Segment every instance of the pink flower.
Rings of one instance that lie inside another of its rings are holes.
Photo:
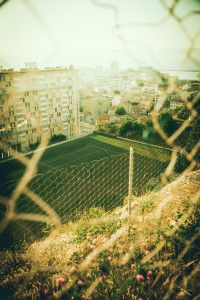
[[[39,286],[41,286],[43,284],[39,282]]]
[[[91,249],[95,249],[97,247],[95,245],[91,245]]]
[[[44,290],[44,294],[48,294],[48,290]]]
[[[101,277],[104,279],[106,279],[106,276],[104,275]]]
[[[85,283],[83,281],[79,280],[78,283],[78,285],[83,285]]]
[[[131,264],[131,267],[132,269],[136,267],[136,264]]]
[[[55,293],[52,295],[56,298],[58,298],[58,294],[56,293]]]
[[[136,276],[137,281],[140,281],[140,275],[138,273]]]
[[[99,239],[94,238],[96,239],[93,239],[93,244],[96,244],[98,240]]]
[[[74,265],[71,269],[71,272],[73,272],[77,271],[77,269]]]
[[[153,275],[152,271],[149,270],[148,273],[149,276],[152,276]]]
[[[120,249],[119,252],[120,253],[122,254],[123,253],[123,249]]]
[[[90,278],[91,276],[88,272],[86,276],[88,278]]]
[[[113,252],[113,248],[110,248],[109,251],[110,252],[112,253]]]
[[[137,281],[145,280],[144,279],[144,277],[142,275],[138,274],[136,276]]]
[[[141,245],[143,248],[147,245],[143,242],[142,241]]]
[[[107,238],[104,238],[103,241],[104,243],[107,242]]]
[[[60,279],[59,277],[56,281],[56,285],[58,286],[62,284],[62,282],[63,284],[65,280],[62,276]]]
[[[138,300],[144,300],[142,298],[138,298]]]
[[[108,261],[111,261],[112,259],[112,257],[110,255],[108,258]]]
[[[111,291],[113,288],[111,285],[110,287]]]
[[[56,259],[53,263],[54,265],[58,263],[57,262]]]
[[[150,253],[148,250],[147,250],[144,251],[146,256],[147,255]]]
[[[133,246],[132,245],[129,249],[129,250],[133,250]]]

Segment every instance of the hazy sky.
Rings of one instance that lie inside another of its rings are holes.
[[[190,45],[189,40],[178,22],[171,17],[163,19],[169,14],[162,2],[169,6],[174,1],[144,0],[10,0],[0,8],[0,34],[1,38],[0,55],[0,65],[7,67],[23,67],[25,61],[37,61],[40,67],[46,66],[67,65],[73,64],[77,66],[94,66],[98,65],[109,66],[111,61],[117,60],[121,68],[130,67],[136,67],[140,65],[156,65],[161,68],[173,65],[177,67],[177,61],[180,65],[186,51]],[[178,16],[182,17],[190,11],[200,10],[200,2],[196,0],[180,0],[175,11]],[[185,19],[183,24],[192,38],[200,29],[200,14],[195,14]],[[164,23],[151,27],[149,23],[156,23],[165,19]],[[195,47],[200,49],[200,36],[196,40]],[[165,49],[177,49],[176,51],[169,51]],[[187,49],[182,52],[178,49]],[[195,67],[200,70],[200,65]]]

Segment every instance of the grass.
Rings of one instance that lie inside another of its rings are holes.
[[[122,149],[129,151],[131,146],[132,147],[135,153],[143,156],[146,157],[164,162],[169,161],[171,155],[171,151],[166,149],[160,148],[158,148],[154,146],[142,143],[136,142],[137,141],[115,139],[99,135],[96,135],[91,138],[106,143],[110,145],[113,145]]]
[[[127,141],[118,140],[99,136],[90,136],[51,148],[45,151],[38,165],[38,173],[29,184],[29,188],[42,198],[43,200],[53,208],[63,222],[77,219],[80,213],[84,210],[92,206],[103,207],[107,212],[123,205],[124,198],[127,196],[128,188],[129,156],[129,149],[131,145],[137,150],[134,154],[134,162],[133,179],[134,195],[140,195],[147,190],[151,190],[159,179],[160,174],[165,170],[168,162],[168,152],[165,158],[160,160],[159,154],[149,156],[151,152],[148,145],[149,151],[144,150],[144,146]],[[31,239],[37,238],[42,232],[43,224],[36,222],[22,221],[18,220],[17,222],[11,220],[10,225],[4,233],[2,240],[2,247],[6,246],[5,240],[9,240],[10,245],[14,241],[23,239],[24,234]],[[0,164],[1,171],[0,174],[0,181],[1,195],[7,197],[11,194],[15,187],[17,182],[23,175],[25,167],[16,160]],[[17,205],[15,211],[18,213],[36,213],[41,214],[41,208],[25,195],[21,195],[17,201]],[[5,207],[2,207],[2,216],[6,211]],[[162,149],[160,157],[164,157]]]
[[[148,211],[145,215],[141,205],[134,211],[137,217],[142,208],[143,221],[138,223],[136,216],[129,222],[130,229],[128,233],[127,229],[114,240],[114,235],[122,228],[128,225],[128,221],[126,212],[127,206],[121,210],[117,209],[111,213],[107,212],[100,208],[91,208],[88,212],[84,213],[78,222],[70,222],[59,229],[52,231],[46,239],[36,242],[29,246],[25,245],[21,248],[21,252],[14,256],[9,252],[2,258],[0,271],[2,280],[0,284],[1,299],[124,299],[163,299],[167,295],[167,299],[194,299],[199,291],[198,238],[193,238],[198,235],[199,227],[199,206],[195,205],[190,213],[191,204],[185,199],[171,213],[175,224],[181,224],[181,226],[171,225],[167,219],[157,224],[153,220],[149,223],[149,213],[153,213],[154,207],[149,204]],[[158,254],[147,260],[149,254],[159,248]],[[175,226],[177,228],[172,236],[166,234],[171,230],[174,230]],[[152,201],[155,195],[148,195],[148,201]],[[180,223],[186,215],[185,221]],[[160,247],[164,241],[164,246]],[[103,249],[98,252],[99,248]]]

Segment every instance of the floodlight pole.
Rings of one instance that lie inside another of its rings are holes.
[[[133,176],[133,149],[134,148],[130,147],[130,154],[129,169],[129,184],[128,199],[128,213],[130,219],[131,213],[131,208],[132,192]]]

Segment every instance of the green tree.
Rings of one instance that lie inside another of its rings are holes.
[[[117,95],[120,95],[120,91],[118,90],[114,90],[113,93]]]
[[[124,122],[120,125],[119,130],[119,135],[122,136],[126,136],[127,134],[127,133],[131,132],[133,128],[133,124],[132,124],[133,122],[129,120],[128,120]]]
[[[187,108],[183,107],[183,108],[179,110],[177,114],[176,114],[179,119],[185,120],[189,118],[190,114],[189,110]]]
[[[143,87],[145,85],[143,84],[145,83],[141,82],[137,85]]]
[[[124,107],[125,106],[120,105],[118,106],[117,107],[115,111],[115,114],[120,115],[126,115],[126,111]]]
[[[142,134],[144,129],[144,125],[140,123],[136,122],[138,121],[132,121],[128,120],[124,122],[123,122],[120,127],[119,130],[119,135],[122,136],[136,139],[140,139],[142,138]]]
[[[177,122],[174,120],[170,113],[166,112],[168,113],[163,113],[159,114],[158,119],[159,124],[162,129],[168,137],[170,136],[177,130],[178,126]]]
[[[106,123],[105,128],[108,133],[112,134],[116,134],[118,130],[118,128],[115,123],[111,123],[113,122],[109,123]]]

